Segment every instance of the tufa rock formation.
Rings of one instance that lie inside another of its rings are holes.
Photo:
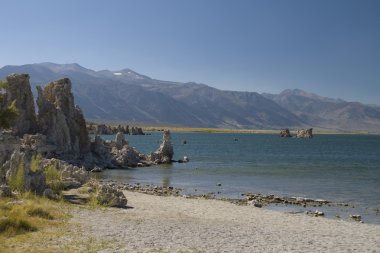
[[[143,132],[142,128],[138,127],[132,127],[131,130],[131,134],[134,135],[145,135]]]
[[[87,125],[87,129],[91,134],[106,135],[111,135],[116,134],[119,132],[126,134],[139,135],[145,135],[141,127],[131,127],[130,129],[129,125],[124,126],[120,125],[116,126],[112,126],[103,124],[98,125],[94,123],[91,123]]]
[[[314,129],[310,128],[308,129],[303,129],[297,130],[297,136],[295,137],[300,138],[312,138],[313,136],[312,130]]]
[[[1,165],[8,160],[9,160],[14,150],[19,148],[20,144],[20,139],[13,135],[9,132],[4,131],[0,131],[0,175],[2,175],[5,175],[4,169]],[[1,176],[0,177],[0,183],[2,179],[2,177]]]
[[[150,166],[152,162],[163,163],[170,163],[173,155],[173,149],[170,142],[170,133],[166,132],[161,147],[153,154],[151,159],[129,146],[123,134],[130,132],[129,127],[120,126],[114,127],[102,125],[97,126],[97,131],[113,133],[117,131],[115,141],[103,141],[98,135],[91,143],[82,110],[74,104],[74,97],[71,91],[71,81],[66,78],[52,82],[43,88],[37,87],[38,94],[37,103],[39,109],[37,117],[34,111],[34,104],[29,82],[29,75],[23,74],[19,75],[15,74],[7,77],[11,89],[5,93],[8,102],[14,100],[19,101],[18,108],[21,113],[19,120],[13,125],[19,135],[24,134],[23,140],[5,132],[0,133],[0,165],[6,162],[12,162],[11,155],[16,149],[26,162],[30,162],[32,156],[38,154],[46,158],[58,158],[77,165],[83,165],[90,170],[96,166],[112,168],[121,167]],[[133,127],[132,134],[144,134],[141,128]],[[11,168],[16,166],[10,165],[7,170],[0,166],[0,173],[4,175]]]
[[[14,134],[20,137],[27,133],[31,134],[36,133],[37,129],[37,123],[33,95],[31,91],[28,74],[14,74],[7,76],[6,81],[9,87],[4,95],[4,100],[3,102],[5,106],[9,106],[13,101],[16,101],[16,107],[18,112],[18,116],[13,123],[13,128]]]
[[[57,147],[57,155],[64,157],[68,156],[75,159],[80,158],[90,153],[90,142],[84,117],[79,107],[74,105],[74,98],[71,92],[71,83],[68,77],[48,84],[42,91],[42,87],[37,87],[38,93],[37,103],[39,108],[38,121],[40,128],[40,133],[46,135],[47,141]]]
[[[289,129],[283,129],[285,130],[281,130],[280,135],[280,137],[292,137],[292,135],[290,133]]]
[[[157,164],[167,163],[171,163],[174,154],[173,149],[173,147],[171,142],[171,138],[170,131],[166,130],[164,133],[161,145],[160,146],[155,152],[150,154],[149,159],[151,161]]]
[[[115,145],[118,150],[122,149],[124,145],[128,145],[128,143],[125,139],[124,133],[122,132],[118,132],[115,137]]]

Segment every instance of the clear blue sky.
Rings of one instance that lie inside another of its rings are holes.
[[[140,73],[159,79],[184,82],[193,81],[204,83],[221,89],[277,93],[287,88],[299,88],[327,96],[380,104],[380,0],[261,0],[229,0],[142,0],[128,1],[107,0],[101,1],[91,0],[0,0],[1,23],[0,56],[0,66],[43,62],[70,63],[75,62],[93,70],[130,68]]]

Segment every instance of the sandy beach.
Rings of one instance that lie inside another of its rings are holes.
[[[75,226],[78,230],[77,236],[82,237],[74,239],[92,238],[96,241],[111,242],[99,252],[380,252],[380,225],[375,225],[329,219],[321,217],[311,217],[304,214],[294,214],[284,213],[247,206],[239,206],[219,200],[191,199],[180,197],[162,197],[133,192],[125,191],[129,209],[107,208],[94,209],[78,208],[72,211],[72,217],[69,221],[70,225]]]

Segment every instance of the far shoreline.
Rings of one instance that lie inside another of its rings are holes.
[[[138,122],[116,121],[112,121],[96,119],[86,119],[87,124],[93,123],[98,124],[103,124],[112,126],[125,125],[140,127],[142,128],[144,132],[160,132],[164,130],[170,130],[171,132],[186,133],[225,133],[248,134],[279,134],[282,129],[246,129],[248,128],[237,129],[231,128],[195,127],[177,126],[169,124],[156,124]],[[314,135],[380,135],[380,132],[357,131],[331,130],[325,130],[311,127]],[[297,130],[296,128],[289,128],[291,134],[296,134]]]

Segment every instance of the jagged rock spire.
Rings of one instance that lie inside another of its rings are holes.
[[[18,112],[18,116],[13,123],[13,127],[12,128],[15,134],[20,137],[27,133],[32,134],[37,131],[37,125],[35,109],[33,96],[30,85],[29,80],[30,78],[28,74],[12,74],[6,77],[6,81],[8,85],[8,89],[4,95],[4,100],[3,102],[5,106],[9,106],[13,101],[16,101],[16,107]]]
[[[38,117],[38,121],[41,133],[47,136],[47,140],[58,147],[62,153],[77,156],[81,156],[90,153],[90,142],[83,114],[79,107],[74,105],[74,98],[71,89],[71,82],[67,77],[50,83],[42,89],[43,88],[37,86],[38,96],[37,102],[39,111]]]

